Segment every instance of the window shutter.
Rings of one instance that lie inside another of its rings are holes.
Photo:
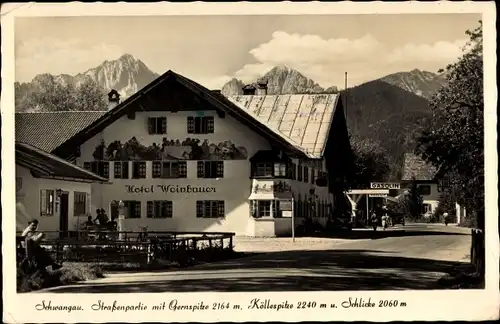
[[[102,162],[103,164],[103,175],[101,175],[105,178],[109,178],[109,162]]]
[[[122,165],[122,179],[128,179],[129,177],[129,162],[127,161],[125,162],[120,162]]]
[[[114,166],[114,178],[122,178],[122,163],[117,161],[115,161],[113,162]]]
[[[206,117],[206,127],[207,133],[214,133],[214,117]]]
[[[154,216],[154,202],[152,201],[147,201],[147,218],[153,218]]]
[[[216,177],[219,178],[223,178],[224,176],[224,161],[217,161],[216,164]]]
[[[187,120],[187,132],[191,134],[195,132],[195,124],[194,117],[188,117]]]
[[[204,206],[203,201],[196,201],[196,217],[199,218],[203,218],[203,208]]]
[[[161,120],[161,133],[163,134],[167,134],[167,119],[166,117],[162,117]]]
[[[148,119],[148,130],[149,134],[154,134],[155,132],[155,119],[150,117]]]
[[[46,196],[46,190],[42,190],[44,189],[40,190],[40,216],[45,216],[46,214],[46,208],[47,210],[46,201],[47,201]]]
[[[86,193],[86,199],[85,203],[86,201],[85,210],[85,214],[90,214],[91,206],[91,197],[90,193]]]
[[[199,178],[203,178],[205,174],[204,169],[204,161],[198,161],[197,164],[197,177]]]
[[[225,202],[223,201],[218,201],[218,217],[223,218],[225,217]]]

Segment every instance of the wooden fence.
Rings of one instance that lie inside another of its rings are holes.
[[[204,261],[208,258],[218,257],[222,254],[233,252],[233,243],[234,233],[180,232],[147,232],[147,237],[144,237],[145,232],[97,232],[89,231],[80,233],[76,237],[70,233],[57,232],[59,238],[48,238],[39,244],[58,262],[70,261],[75,262],[104,262],[149,264],[162,261],[182,263],[186,263],[188,259],[192,258]],[[17,240],[18,262],[24,257],[23,238],[18,236]]]
[[[471,249],[470,253],[471,257],[471,262],[474,266],[477,272],[484,276],[485,266],[485,236],[483,231],[479,229],[471,229]]]

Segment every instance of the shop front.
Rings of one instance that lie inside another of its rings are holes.
[[[291,235],[292,231],[294,212],[293,208],[294,204],[292,187],[289,180],[258,180],[254,179],[252,182],[252,190],[249,197],[250,205],[250,217],[247,230],[247,235],[257,237],[264,237],[287,236]]]

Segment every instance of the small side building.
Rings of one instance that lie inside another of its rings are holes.
[[[58,231],[65,232],[77,230],[79,217],[74,216],[85,216],[90,213],[91,199],[91,183],[108,183],[108,180],[58,157],[26,143],[16,142],[15,146],[16,182],[16,230],[21,231],[26,227],[29,220],[35,219],[39,220],[39,229],[43,231],[49,236],[56,236]]]
[[[411,186],[412,182],[416,181],[418,188],[423,199],[424,207],[424,213],[433,214],[439,204],[440,194],[450,186],[450,179],[448,175],[442,173],[434,166],[426,162],[416,154],[410,153],[405,153],[404,157],[404,161],[402,181],[402,187],[407,187]]]

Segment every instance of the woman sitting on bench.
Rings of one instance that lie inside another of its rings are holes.
[[[33,220],[28,223],[28,227],[23,231],[22,236],[25,240],[26,255],[23,263],[26,261],[35,261],[37,269],[42,269],[44,270],[47,266],[51,266],[53,271],[61,268],[62,266],[54,261],[44,248],[41,247],[39,243],[43,238],[45,234],[36,231],[39,223],[38,220]]]

